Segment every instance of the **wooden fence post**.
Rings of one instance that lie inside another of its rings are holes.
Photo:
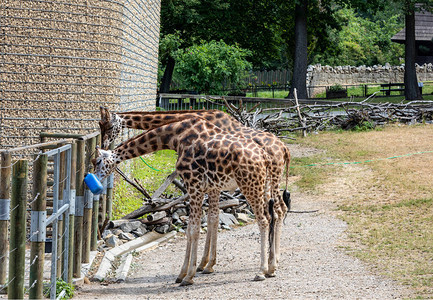
[[[99,203],[100,195],[93,195],[93,200],[92,198],[93,203],[92,220],[92,225],[91,244],[91,248],[92,252],[97,250],[98,231],[98,227],[99,221],[98,223],[99,211],[99,207],[100,207]],[[95,137],[95,147],[100,145],[101,143],[101,136],[99,135]],[[92,164],[89,166],[90,170],[90,172],[94,172],[94,168]],[[96,155],[92,156],[95,157]]]
[[[71,176],[71,180],[70,184],[71,188],[70,193],[70,206],[71,204],[69,219],[69,240],[68,257],[69,255],[68,264],[68,278],[67,282],[72,283],[73,274],[74,256],[74,233],[75,215],[76,181],[76,175],[77,153],[77,144],[72,142],[71,149],[71,167],[70,172],[67,176]]]
[[[10,198],[11,176],[11,154],[8,152],[3,152],[1,155],[1,160],[0,187],[0,290],[6,282],[7,260],[7,255],[9,242],[8,239],[8,225],[10,217]]]
[[[73,276],[76,278],[80,278],[81,274],[82,249],[83,229],[84,198],[84,185],[85,163],[85,144],[83,140],[77,140],[77,149],[76,172],[76,211],[75,215],[74,238],[75,242],[74,251],[74,255]]]
[[[93,204],[93,195],[86,185],[84,191],[85,200],[84,202],[83,227],[83,250],[82,263],[89,263],[90,259],[91,242],[91,238],[93,234],[92,218]],[[90,161],[95,157],[96,139],[94,136],[86,141],[86,154],[85,164],[86,172],[92,172],[93,166]]]
[[[29,284],[30,288],[29,293],[29,299],[43,299],[43,279],[44,265],[45,247],[46,229],[44,223],[46,216],[46,204],[47,182],[47,170],[48,156],[44,154],[40,154],[39,158],[34,161],[33,166],[33,199],[34,201],[31,206],[32,211],[31,220],[32,225],[31,228],[31,249],[30,262],[32,263],[30,267],[30,275]],[[43,232],[39,232],[35,235],[32,231],[43,229]]]
[[[23,299],[24,295],[25,254],[26,234],[26,211],[28,162],[27,160],[19,160],[13,165],[12,172],[12,186],[10,220],[10,239],[9,262],[9,274],[8,297],[10,299]]]

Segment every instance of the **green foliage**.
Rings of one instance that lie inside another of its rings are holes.
[[[390,63],[392,65],[396,65],[401,64],[401,58],[404,57],[404,46],[390,41],[392,36],[404,27],[404,22],[397,6],[388,6],[385,10],[375,12],[374,15],[366,16],[359,14],[352,8],[344,8],[335,12],[336,18],[342,29],[336,29],[328,28],[328,35],[331,42],[331,46],[321,53],[315,53],[313,59],[313,63],[317,63],[333,65],[369,65]]]
[[[346,90],[339,84],[336,84],[334,85],[330,87],[329,87],[328,91],[333,92],[337,92]]]
[[[169,55],[173,55],[173,54],[181,45],[183,41],[180,37],[180,35],[179,31],[174,32],[176,33],[171,34],[167,34],[161,37],[159,44],[159,57],[161,61],[161,62],[165,63],[165,61]]]
[[[75,288],[73,284],[72,283],[68,283],[59,278],[58,278],[56,282],[56,299],[64,289],[66,291],[65,295],[61,298],[59,299],[71,299],[74,295]],[[48,298],[50,297],[50,292],[51,284],[48,282],[44,282],[44,296]]]
[[[185,49],[179,49],[174,56],[177,63],[176,72],[183,77],[184,88],[194,88],[196,91],[213,94],[220,94],[224,88],[223,83],[227,79],[231,86],[239,86],[247,70],[251,68],[251,64],[245,58],[252,53],[237,46],[232,46],[228,45],[222,41],[212,41],[210,42],[203,42],[198,45],[194,45]]]
[[[354,127],[353,129],[352,127],[352,131],[360,132],[365,131],[373,130],[375,128],[375,124],[372,122],[368,121],[364,121]]]
[[[132,160],[129,166],[130,170],[127,173],[131,174],[129,178],[136,178],[151,195],[159,188],[169,174],[170,175],[174,170],[174,166],[177,159],[177,155],[175,151],[169,150],[156,151],[151,155],[144,158],[147,163],[154,168],[161,171],[156,171],[147,166],[145,163],[138,158]],[[143,205],[143,195],[121,178],[115,183],[113,205],[113,219],[118,219],[131,212],[139,208]],[[176,191],[171,184],[167,190],[167,193],[172,194],[176,194]]]

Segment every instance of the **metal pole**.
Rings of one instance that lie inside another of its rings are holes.
[[[63,257],[63,235],[65,230],[64,225],[64,220],[63,215],[59,217],[57,225],[58,227],[57,254],[58,252],[57,263],[57,278],[62,278],[62,271],[63,267],[62,263]],[[65,166],[66,162],[66,155],[65,150],[58,155],[60,155],[59,160],[59,177],[58,200],[58,208],[62,207],[64,202],[63,196],[63,192],[65,185],[64,183],[66,176],[65,172],[66,170]]]
[[[66,161],[65,162],[65,172],[66,172],[65,176],[63,194],[63,200],[64,204],[69,204],[69,209],[63,214],[64,218],[64,229],[63,236],[64,234],[63,243],[63,257],[61,278],[68,283],[69,277],[69,249],[71,239],[70,238],[70,225],[71,203],[70,195],[71,193],[71,175],[72,145],[70,149],[66,150],[65,157]]]
[[[43,299],[43,277],[45,253],[46,225],[46,204],[47,182],[47,170],[48,156],[44,154],[41,154],[38,159],[33,162],[33,198],[36,200],[32,203],[31,220],[31,251],[30,260],[32,264],[30,267],[30,272],[29,287],[30,285],[29,296],[30,299]]]
[[[26,207],[28,163],[28,160],[19,160],[13,165],[12,172],[12,185],[10,221],[10,238],[9,267],[9,275],[8,298],[11,299],[23,299],[24,295],[25,255],[26,231]]]
[[[75,210],[76,204],[75,206],[76,190],[76,173],[77,151],[77,144],[73,142],[71,150],[71,166],[70,170],[68,174],[70,177],[70,195],[69,202],[70,200],[69,223],[69,239],[68,258],[69,256],[68,263],[68,278],[67,282],[71,283],[73,276],[74,252],[74,237],[75,215]]]
[[[114,177],[114,173],[113,173],[108,177],[107,184],[107,217],[110,221],[112,217],[112,209],[113,195]],[[110,146],[110,150],[114,149],[114,143],[111,143]]]
[[[58,253],[58,232],[59,234],[58,225],[58,218],[55,218],[52,223],[52,243],[51,270],[51,274],[50,299],[56,299],[56,288],[57,274],[58,264],[57,266],[58,258],[57,259]],[[53,198],[53,205],[52,209],[53,209],[52,215],[55,215],[57,213],[59,206],[60,176],[60,153],[58,152],[54,156],[54,175]]]
[[[8,237],[8,227],[10,216],[10,199],[11,177],[11,154],[8,152],[3,152],[1,155],[1,161],[0,184],[0,289],[6,282],[7,260],[8,244],[9,246]]]

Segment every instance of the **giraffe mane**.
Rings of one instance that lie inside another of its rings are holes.
[[[163,126],[166,126],[170,124],[177,123],[192,119],[200,119],[206,122],[207,122],[207,120],[201,117],[197,117],[199,116],[195,117],[192,117],[186,118],[182,120],[173,120],[166,123],[158,126],[149,130],[132,137],[126,140],[122,143],[121,144],[116,146],[115,149],[119,148],[122,144],[125,144],[131,141],[136,139],[144,134],[146,134],[159,128]],[[217,128],[219,128],[212,124],[210,124]]]
[[[141,114],[145,113],[147,115],[155,115],[159,114],[166,115],[182,113],[188,113],[207,112],[215,112],[220,110],[213,109],[213,110],[200,109],[198,110],[181,110],[161,111],[133,111],[117,112],[116,114],[120,115],[125,114]]]

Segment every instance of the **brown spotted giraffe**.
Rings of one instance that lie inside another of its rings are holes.
[[[101,113],[101,120],[99,123],[101,130],[102,144],[105,150],[113,142],[120,133],[122,128],[130,128],[148,130],[175,121],[179,121],[193,117],[199,117],[232,134],[236,137],[241,137],[253,141],[267,152],[271,159],[271,166],[270,171],[273,178],[278,178],[272,184],[271,190],[279,190],[279,184],[286,167],[286,190],[288,183],[288,174],[290,159],[290,153],[286,145],[277,137],[271,133],[253,129],[245,126],[230,116],[218,110],[157,111],[149,112],[136,111],[116,113],[110,113],[105,107],[100,107]],[[275,200],[274,210],[278,216],[272,240],[275,244],[277,261],[279,261],[280,253],[280,239],[283,219],[288,208],[283,202],[279,193]],[[199,270],[202,270],[207,261],[205,259],[199,266]],[[205,251],[209,251],[206,243]],[[285,190],[284,194],[289,195]]]
[[[254,211],[260,231],[261,241],[261,258],[260,269],[254,280],[264,280],[266,276],[273,277],[277,264],[274,246],[270,247],[269,262],[267,258],[267,241],[270,224],[276,217],[272,208],[273,200],[268,199],[268,182],[273,180],[269,171],[271,164],[268,154],[254,142],[241,136],[236,137],[203,119],[199,118],[190,118],[184,120],[170,123],[157,127],[130,139],[117,146],[113,151],[99,150],[98,157],[94,160],[96,176],[101,180],[108,176],[120,162],[162,149],[171,149],[177,151],[178,155],[176,170],[183,180],[190,197],[190,213],[187,231],[187,246],[184,262],[179,275],[176,281],[182,285],[191,285],[196,272],[197,250],[200,228],[202,209],[202,201],[205,193],[209,195],[208,229],[211,233],[210,250],[210,258],[204,269],[204,273],[211,273],[216,262],[217,233],[219,220],[219,195],[221,190],[233,190],[238,186]],[[271,196],[276,197],[279,191],[271,191]]]

